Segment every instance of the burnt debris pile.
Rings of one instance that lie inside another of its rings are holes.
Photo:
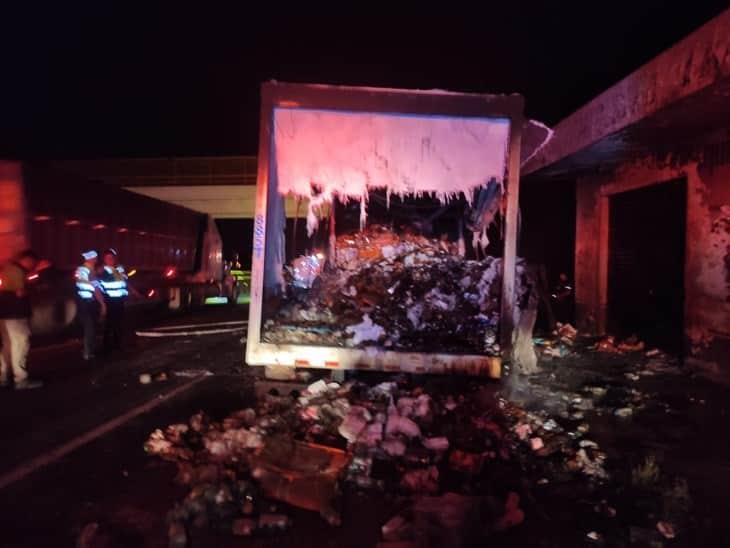
[[[261,339],[268,343],[330,345],[344,347],[374,346],[394,350],[498,355],[500,349],[497,340],[497,328],[499,321],[502,259],[488,256],[480,260],[468,260],[459,254],[458,245],[445,239],[431,238],[409,233],[397,234],[386,227],[374,225],[361,232],[338,236],[336,243],[336,259],[331,266],[316,256],[301,257],[285,268],[287,290],[277,310],[264,322]],[[525,300],[530,287],[524,262],[518,260],[516,286],[518,302]]]

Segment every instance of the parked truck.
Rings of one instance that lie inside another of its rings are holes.
[[[133,307],[167,307],[175,309],[202,304],[208,296],[219,296],[222,286],[222,242],[214,222],[207,215],[101,183],[89,181],[37,164],[0,160],[0,264],[11,259],[20,249],[31,248],[41,257],[50,261],[52,266],[31,281],[33,313],[31,323],[34,334],[49,334],[69,328],[76,314],[73,272],[81,260],[80,253],[85,250],[115,248],[127,270],[133,291],[128,304]]]

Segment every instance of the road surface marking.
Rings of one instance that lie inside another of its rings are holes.
[[[179,329],[184,329],[211,326],[238,325],[244,325],[248,324],[248,320],[243,320],[239,321],[234,321],[216,322],[193,324],[170,326],[150,328],[151,331],[171,331]]]
[[[208,377],[204,375],[194,378],[164,394],[158,395],[153,399],[130,410],[82,434],[27,462],[16,467],[0,477],[0,490],[24,478],[37,470],[55,462],[72,452],[102,436],[120,427],[132,419],[153,409],[165,402],[185,392]]]
[[[192,336],[198,336],[214,334],[241,332],[245,330],[245,326],[240,327],[192,331],[170,332],[144,331],[135,331],[136,335],[142,337],[169,337]]]

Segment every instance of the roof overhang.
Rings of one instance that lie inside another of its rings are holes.
[[[522,173],[532,179],[564,178],[598,170],[609,170],[621,163],[640,156],[681,150],[699,137],[715,131],[730,128],[730,10],[727,10],[681,41],[603,93],[558,124],[553,137],[523,168]]]

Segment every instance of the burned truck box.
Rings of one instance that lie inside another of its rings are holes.
[[[250,365],[442,373],[457,372],[498,376],[496,364],[519,319],[519,301],[527,299],[530,288],[525,265],[516,258],[517,209],[523,100],[520,96],[462,94],[440,91],[418,91],[273,83],[263,84],[250,309],[246,361]],[[286,197],[296,198],[303,217],[287,221],[284,204]]]

